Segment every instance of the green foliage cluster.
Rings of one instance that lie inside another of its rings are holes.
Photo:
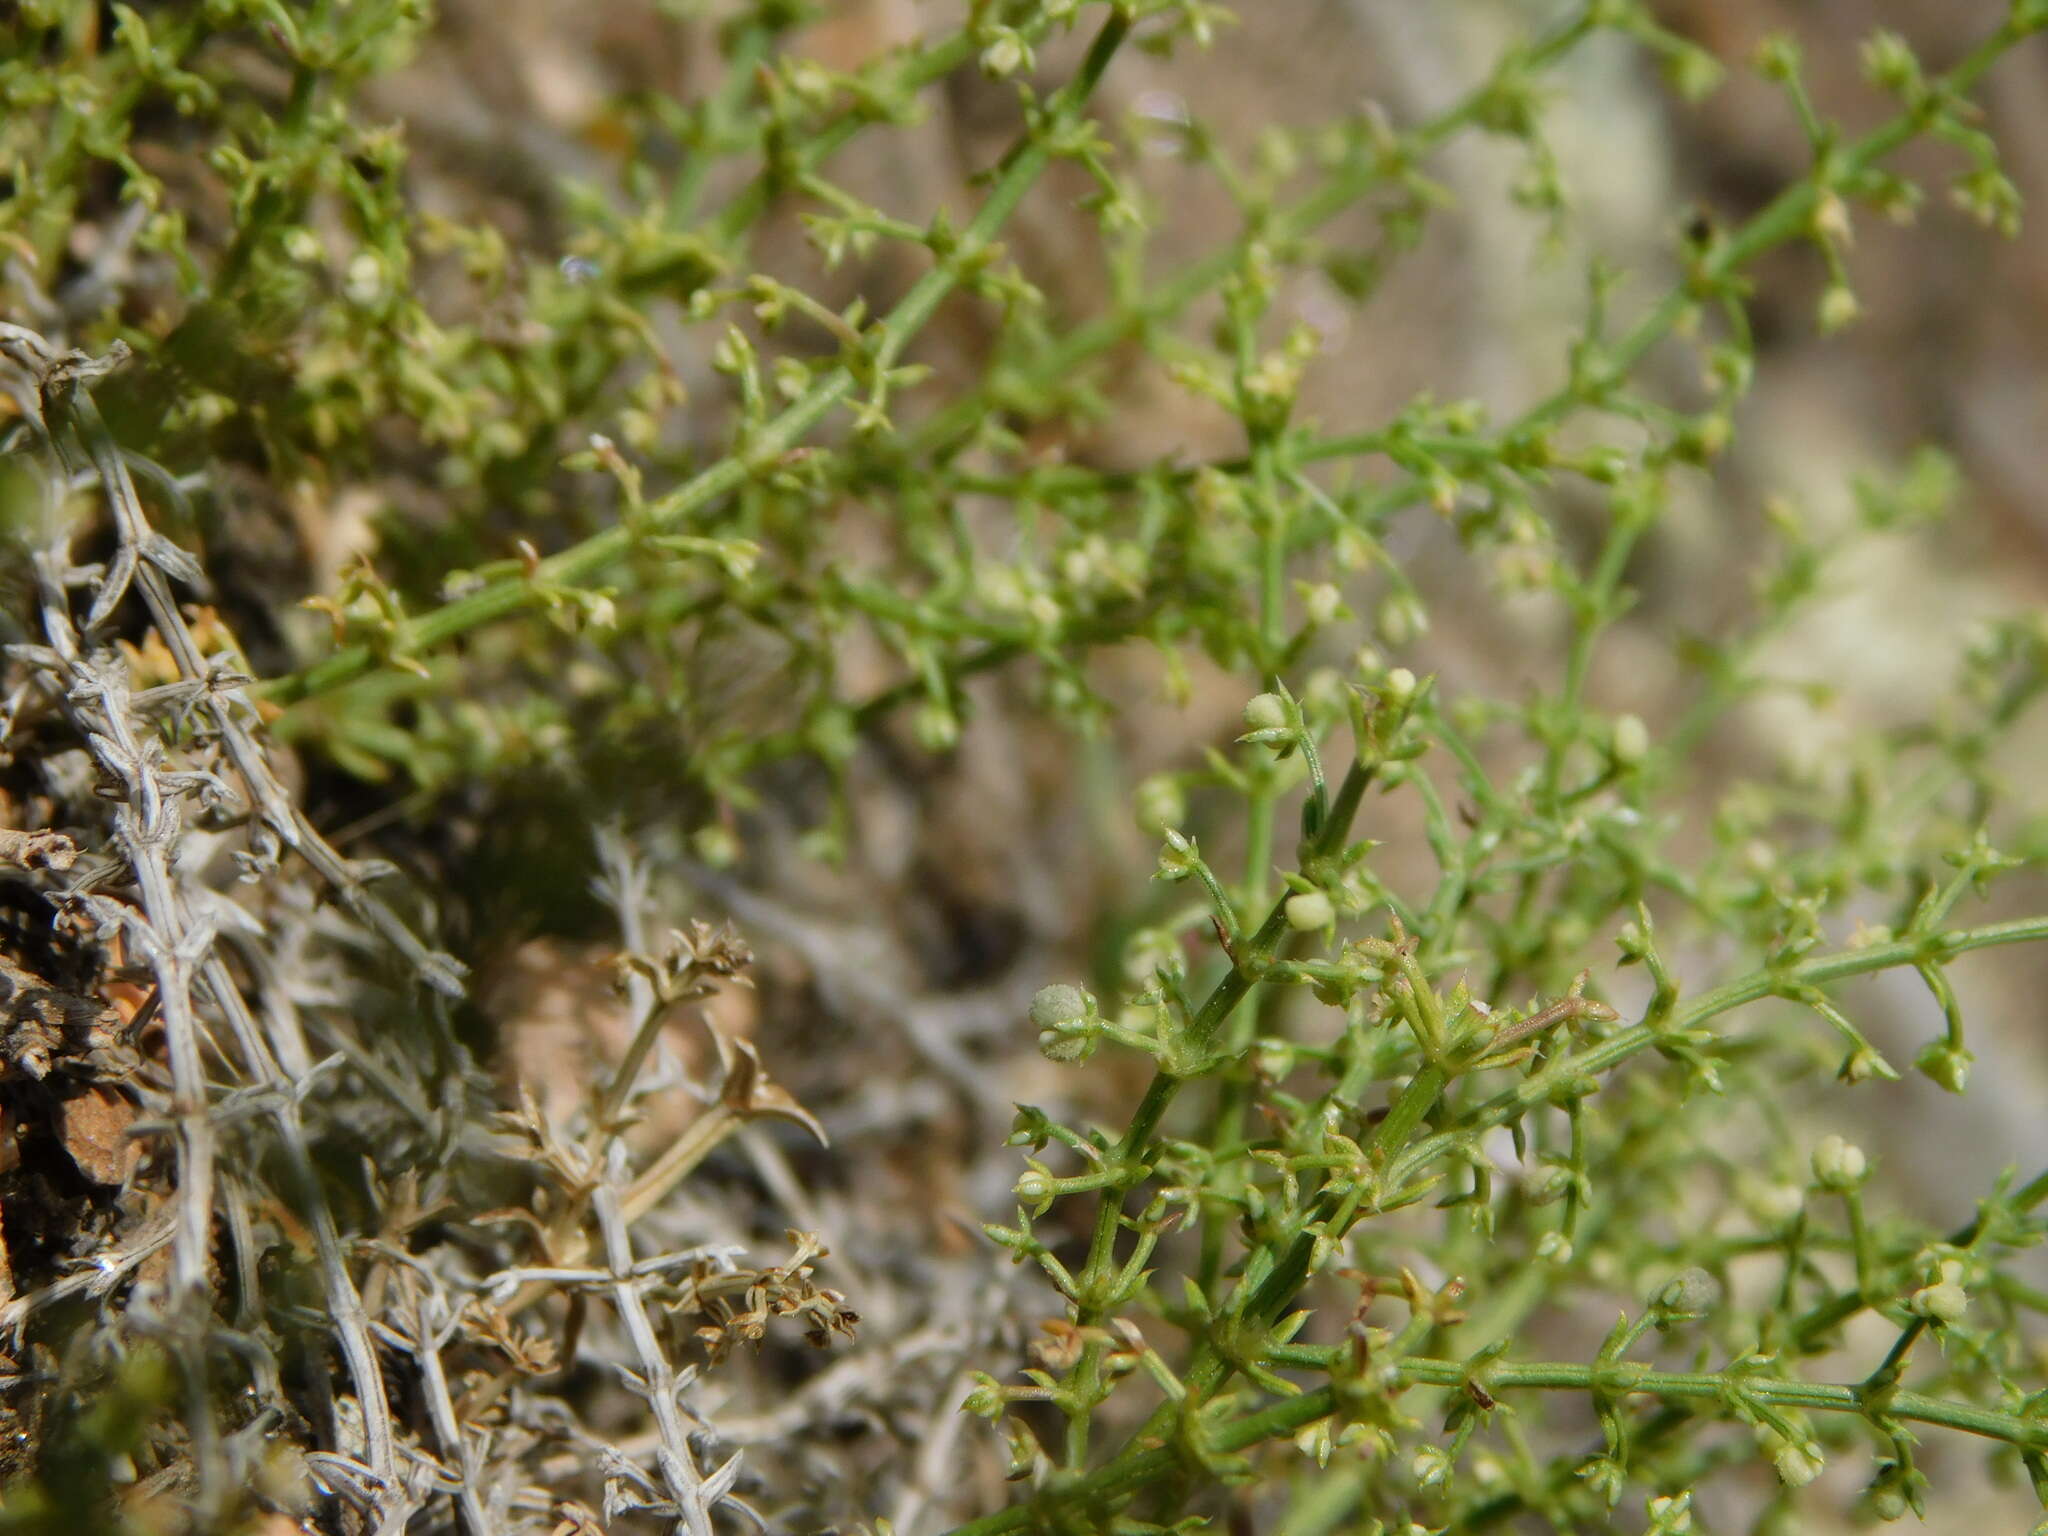
[[[1811,101],[1797,47],[1775,39],[1753,59],[1807,130],[1812,169],[1743,223],[1686,222],[1665,294],[1596,268],[1554,391],[1511,416],[1424,395],[1380,424],[1306,420],[1296,401],[1324,339],[1280,302],[1289,275],[1316,270],[1362,306],[1448,199],[1431,159],[1463,135],[1507,141],[1523,158],[1512,196],[1541,227],[1569,225],[1571,173],[1545,133],[1554,71],[1588,46],[1630,48],[1660,64],[1680,99],[1714,90],[1722,67],[1635,0],[1589,0],[1514,45],[1447,111],[1404,125],[1373,109],[1308,131],[1273,128],[1239,161],[1199,123],[1112,125],[1090,103],[1123,49],[1204,47],[1231,19],[1205,0],[975,0],[956,29],[842,74],[785,45],[811,8],[779,0],[720,9],[721,86],[703,99],[619,102],[617,193],[566,192],[559,252],[520,251],[487,224],[414,212],[404,137],[363,104],[431,26],[418,0],[219,0],[135,10],[28,0],[0,39],[0,229],[22,318],[97,354],[120,340],[137,360],[100,390],[163,531],[205,550],[226,536],[212,469],[250,468],[279,507],[410,473],[410,500],[320,607],[333,631],[279,611],[244,651],[273,731],[315,761],[422,796],[541,770],[588,789],[619,754],[658,758],[696,860],[745,870],[747,821],[778,761],[816,769],[804,857],[843,859],[853,827],[847,773],[868,734],[901,713],[919,749],[945,755],[974,727],[970,679],[1014,672],[1058,729],[1113,741],[1116,713],[1091,660],[1112,647],[1149,649],[1169,698],[1220,672],[1242,685],[1244,736],[1134,786],[1162,883],[1090,983],[1046,986],[1030,1010],[1041,1051],[1080,1074],[1135,1055],[1152,1076],[1124,1121],[1020,1109],[1015,1211],[988,1236],[1043,1277],[1063,1311],[1027,1368],[991,1359],[964,1405],[1001,1438],[1017,1497],[957,1533],[1182,1529],[1232,1484],[1290,1535],[1532,1528],[1690,1531],[1705,1488],[1750,1478],[1757,1530],[1789,1530],[1826,1469],[1845,1465],[1878,1519],[1923,1507],[1922,1437],[1960,1431],[2048,1498],[2048,1395],[2035,1328],[2045,1300],[2015,1259],[2041,1236],[2048,1176],[2003,1181],[1953,1227],[1925,1225],[1866,1188],[1873,1158],[1839,1136],[1804,1146],[1785,1089],[1831,1071],[1849,1093],[1918,1073],[1960,1094],[1975,1058],[1950,973],[1975,951],[2048,937],[2048,918],[1970,915],[1996,880],[2039,863],[2044,808],[2006,790],[1998,750],[2048,682],[2048,619],[1992,620],[1957,663],[1942,713],[1726,787],[1699,781],[1699,749],[1777,682],[1768,651],[1869,541],[1921,537],[1961,493],[1932,451],[1861,485],[1852,524],[1823,532],[1778,509],[1746,616],[1682,645],[1685,697],[1658,723],[1603,708],[1592,678],[1675,494],[1710,477],[1743,422],[1758,258],[1799,244],[1826,266],[1818,329],[1856,323],[1851,237],[1858,218],[1913,219],[1925,195],[1896,152],[1926,138],[1951,151],[1955,205],[2010,234],[2018,199],[1971,104],[1986,71],[2048,22],[2032,0],[1939,72],[1881,32],[1861,60],[1892,115],[1852,137]],[[852,140],[907,131],[926,89],[971,69],[1009,90],[1018,131],[966,210],[881,208],[831,178]],[[1417,671],[1431,626],[1458,622],[1396,554],[1398,528],[1442,519],[1491,600],[1548,605],[1567,639],[1523,697],[1464,691]],[[1233,458],[1108,468],[1053,450],[1117,423],[1109,371],[1141,353],[1242,432]],[[1004,247],[1005,226],[1048,175],[1067,178],[1095,226],[1101,309],[1067,314]],[[1197,257],[1163,247],[1128,142],[1165,133],[1236,209],[1236,235]],[[1866,1039],[1848,982],[1884,970],[1918,976],[1945,1023],[1909,1062]],[[1531,1358],[1531,1320],[1592,1296],[1624,1310],[1590,1360]],[[774,709],[729,709],[712,659],[735,633],[771,648]],[[158,264],[152,285],[117,285],[76,238],[117,184],[124,261]],[[958,311],[988,331],[970,374],[920,360],[919,334]],[[1891,1341],[1844,1383],[1813,1379],[1809,1364],[1875,1317]],[[1395,876],[1370,832],[1416,827],[1430,876]],[[760,252],[792,209],[809,249],[800,270],[769,271]],[[1374,216],[1362,242],[1330,231],[1362,207]]]

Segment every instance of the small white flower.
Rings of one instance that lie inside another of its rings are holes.
[[[377,302],[386,292],[386,274],[383,260],[375,251],[361,250],[351,257],[345,270],[342,287],[345,297],[355,305],[367,307]]]
[[[1862,1182],[1867,1172],[1867,1159],[1861,1148],[1837,1135],[1830,1135],[1823,1138],[1814,1149],[1811,1160],[1815,1178],[1823,1187],[1832,1191],[1843,1192],[1854,1188]]]

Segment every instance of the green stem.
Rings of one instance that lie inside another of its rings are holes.
[[[1481,1378],[1490,1393],[1517,1390],[1573,1390],[1618,1397],[1645,1396],[1669,1402],[1725,1403],[1733,1392],[1766,1406],[1863,1415],[1869,1405],[1861,1385],[1810,1383],[1714,1373],[1664,1372],[1640,1367],[1549,1362],[1486,1367]],[[948,1536],[1002,1536],[1032,1527],[1069,1504],[1113,1502],[1169,1477],[1181,1467],[1181,1451],[1163,1448],[1128,1450],[1089,1476],[1047,1489],[1039,1498],[955,1527]],[[1888,1417],[1946,1428],[2034,1450],[2048,1450],[2048,1420],[1908,1392],[1885,1394],[1881,1407]],[[1337,1410],[1337,1389],[1327,1387],[1284,1400],[1206,1433],[1205,1449],[1224,1454],[1239,1451],[1300,1429]],[[1460,1388],[1472,1375],[1464,1361],[1407,1356],[1394,1365],[1401,1384]],[[1274,1363],[1310,1367],[1326,1365],[1344,1348],[1289,1346],[1273,1351]]]
[[[1138,335],[1190,305],[1241,266],[1248,247],[1257,242],[1280,248],[1302,241],[1388,178],[1378,156],[1367,163],[1353,166],[1290,207],[1276,212],[1227,246],[1146,290],[1144,301],[1080,325],[1031,366],[1031,383],[1043,384],[1072,376],[1084,362]],[[1403,137],[1400,152],[1410,161],[1429,153],[1467,127],[1480,123],[1502,80],[1512,74],[1534,73],[1566,54],[1594,30],[1590,6],[1526,47],[1510,50],[1488,77],[1451,108]],[[920,428],[910,441],[913,451],[944,451],[944,445],[976,428],[992,408],[986,393],[977,391],[951,406]]]
[[[1568,1081],[1603,1074],[1670,1034],[1680,1034],[1722,1014],[1779,993],[1787,985],[1817,986],[1859,975],[1953,956],[1973,950],[2048,939],[2048,915],[1917,937],[1826,955],[1783,969],[1762,969],[1702,995],[1666,1025],[1637,1024],[1623,1029],[1584,1051],[1562,1057],[1472,1110],[1457,1126],[1417,1142],[1388,1175],[1391,1184],[1405,1183],[1423,1167],[1482,1130],[1505,1123],[1544,1101]]]
[[[733,42],[724,67],[724,77],[718,91],[706,103],[702,118],[702,142],[689,154],[669,193],[668,223],[671,229],[686,231],[694,224],[702,193],[723,136],[742,110],[748,95],[756,86],[756,71],[771,56],[776,28],[757,23],[748,25]],[[726,209],[725,218],[746,199],[744,194]],[[746,190],[765,183],[765,173]]]
[[[1443,1067],[1432,1064],[1421,1069],[1408,1083],[1364,1149],[1369,1160],[1386,1157],[1409,1137],[1441,1097],[1449,1076]],[[1258,1326],[1270,1326],[1283,1312],[1308,1279],[1317,1236],[1303,1230],[1258,1286],[1242,1314]],[[1187,1373],[1191,1396],[1203,1397],[1226,1378],[1230,1369],[1218,1356],[1206,1353]],[[1342,1237],[1345,1198],[1326,1192],[1318,1199],[1310,1222],[1328,1225],[1330,1238]]]
[[[1115,1269],[1115,1246],[1124,1198],[1150,1171],[1143,1154],[1184,1081],[1161,1068],[1154,1075],[1110,1161],[1126,1171],[1124,1178],[1103,1192],[1083,1274],[1084,1289],[1103,1287]],[[1248,941],[1240,937],[1235,963],[1210,993],[1188,1028],[1191,1046],[1200,1053],[1255,985],[1255,976],[1276,956],[1290,933],[1283,894]],[[1377,762],[1354,761],[1336,794],[1329,819],[1308,851],[1310,863],[1340,848],[1366,789],[1377,771]],[[1100,1322],[1103,1308],[1085,1296],[1077,1319],[1085,1326]]]

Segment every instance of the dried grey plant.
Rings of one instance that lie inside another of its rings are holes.
[[[458,986],[452,962],[421,945],[312,830],[286,796],[249,727],[253,712],[234,692],[246,678],[202,654],[169,583],[200,579],[197,561],[150,528],[123,456],[92,402],[88,383],[122,360],[59,352],[34,331],[0,325],[0,353],[11,366],[5,381],[23,419],[31,424],[44,493],[45,547],[34,554],[44,645],[13,648],[44,681],[120,802],[112,823],[114,847],[136,891],[132,903],[84,889],[70,897],[106,934],[119,934],[153,976],[152,1011],[164,1021],[172,1081],[168,1123],[178,1148],[164,1336],[184,1352],[187,1380],[203,1382],[218,1146],[206,1056],[223,1056],[200,1015],[202,998],[226,1024],[236,1044],[232,1060],[249,1082],[271,1089],[268,1111],[290,1170],[291,1196],[314,1235],[331,1320],[362,1412],[369,1487],[396,1486],[396,1449],[384,1384],[333,1214],[322,1194],[298,1114],[298,1084],[286,1075],[214,944],[213,904],[192,901],[177,861],[187,800],[220,810],[234,798],[212,765],[224,757],[261,822],[251,872],[275,867],[275,840],[300,849],[358,915],[400,946],[435,986]],[[185,679],[180,712],[203,719],[202,748],[175,767],[123,666],[97,635],[133,585]],[[75,530],[65,503],[81,455],[96,476],[117,535],[117,557],[105,568],[77,567],[69,556]],[[203,1454],[196,1459],[200,1511],[219,1510],[237,1470]],[[211,1424],[212,1409],[198,1393],[193,1429]],[[90,595],[85,619],[74,620],[72,592]]]
[[[108,1361],[146,1348],[168,1363],[174,1406],[134,1496],[170,1502],[191,1529],[224,1528],[256,1506],[321,1516],[347,1532],[594,1530],[600,1517],[567,1490],[588,1489],[607,1521],[647,1519],[699,1536],[733,1524],[769,1530],[748,1489],[822,1454],[774,1428],[852,1422],[889,1429],[903,1527],[940,1502],[965,1362],[1009,1321],[1008,1288],[987,1289],[968,1313],[931,1303],[929,1276],[867,1274],[889,1327],[855,1345],[856,1309],[815,1273],[829,1258],[816,1231],[852,1213],[819,1197],[763,1127],[779,1121],[824,1145],[827,1127],[770,1072],[757,1042],[714,1026],[700,1011],[718,993],[748,986],[753,954],[734,932],[694,921],[659,934],[662,878],[621,831],[599,833],[600,894],[617,920],[629,1038],[568,1126],[548,1123],[528,1099],[493,1138],[465,1097],[364,1022],[357,967],[369,944],[398,957],[416,985],[418,1017],[463,989],[461,972],[368,887],[388,869],[340,855],[283,787],[232,636],[178,602],[208,589],[201,563],[151,525],[148,497],[183,518],[185,497],[203,490],[118,445],[91,393],[124,356],[84,357],[20,325],[0,325],[0,378],[21,423],[10,444],[39,487],[38,540],[30,553],[37,634],[10,647],[9,727],[29,713],[83,762],[64,827],[0,829],[0,859],[38,882],[54,918],[94,946],[104,997],[64,991],[7,958],[12,1018],[0,1071],[87,1087],[119,1108],[98,1144],[76,1135],[70,1150],[107,1193],[70,1269],[8,1277],[0,1335],[46,1363],[7,1382],[57,1379],[43,1330],[80,1301],[96,1310],[82,1337]],[[934,1078],[986,1098],[942,1003],[919,998],[911,976],[867,982],[834,960],[831,987],[863,1014],[901,1016]],[[852,1351],[794,1399],[749,1382],[743,1360],[783,1336]],[[347,1195],[336,1179],[336,1140],[354,1120],[395,1126],[436,1153],[401,1165],[365,1158]],[[721,1212],[688,1188],[729,1147],[753,1169],[767,1196]],[[495,1212],[464,1198],[462,1180],[511,1173],[531,1197]],[[665,1146],[633,1137],[652,1104],[694,1103],[695,1117]],[[787,1257],[760,1263],[730,1235],[789,1229]],[[134,662],[137,635],[171,659],[175,681],[145,680]],[[607,1436],[593,1425],[638,1398],[647,1432]],[[571,1372],[595,1365],[612,1385],[610,1403],[567,1390]],[[710,1045],[699,1067],[677,1059],[670,1032],[684,1023]],[[790,940],[787,921],[731,890],[727,904]],[[105,563],[80,563],[74,551],[90,529],[112,540]],[[224,1359],[238,1362],[240,1394],[215,1391]],[[331,1351],[340,1373],[305,1372]]]

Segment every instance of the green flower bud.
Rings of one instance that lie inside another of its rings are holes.
[[[351,257],[345,269],[342,288],[344,294],[352,304],[362,307],[372,306],[387,293],[387,271],[382,257],[374,251],[361,250]]]
[[[1081,1022],[1090,1017],[1094,1010],[1093,999],[1079,987],[1063,983],[1047,985],[1036,993],[1030,1006],[1029,1015],[1032,1024],[1041,1030],[1052,1029]]]
[[[1426,1489],[1444,1486],[1452,1469],[1451,1459],[1443,1447],[1427,1444],[1416,1451],[1411,1462],[1411,1471],[1418,1486]]]
[[[1650,1522],[1644,1536],[1688,1536],[1693,1529],[1692,1518],[1692,1493],[1688,1491],[1675,1495],[1653,1495],[1647,1500],[1646,1509]]]
[[[1819,328],[1823,334],[1832,334],[1854,323],[1861,313],[1860,305],[1853,291],[1844,284],[1836,283],[1826,289],[1820,302],[1817,318]]]
[[[1805,1192],[1794,1184],[1745,1179],[1739,1189],[1744,1202],[1759,1220],[1770,1226],[1777,1226],[1795,1219],[1805,1207]]]
[[[991,79],[1004,79],[1032,66],[1032,55],[1029,47],[1018,33],[1007,27],[1001,29],[993,40],[982,51],[979,62],[982,72]]]
[[[1340,591],[1333,583],[1320,583],[1306,586],[1301,593],[1305,618],[1314,627],[1323,627],[1333,623],[1343,616],[1344,608]]]
[[[1573,1177],[1569,1169],[1554,1164],[1545,1166],[1524,1183],[1524,1198],[1533,1206],[1547,1206],[1565,1198],[1573,1186]]]
[[[1313,931],[1328,927],[1335,919],[1335,908],[1329,897],[1320,891],[1311,891],[1290,896],[1285,905],[1285,917],[1290,927],[1297,931]]]
[[[1909,1509],[1906,1493],[1894,1483],[1882,1482],[1872,1486],[1868,1496],[1868,1506],[1871,1514],[1878,1520],[1889,1523],[1902,1519]]]
[[[842,764],[852,757],[858,745],[858,733],[853,713],[842,706],[830,705],[820,709],[813,715],[806,728],[807,740],[815,752],[828,763]]]
[[[1945,1042],[1937,1042],[1924,1050],[1916,1060],[1916,1065],[1923,1074],[1950,1092],[1960,1094],[1966,1090],[1973,1054],[1964,1049],[1949,1045]]]
[[[1611,1509],[1619,1500],[1626,1486],[1627,1475],[1619,1463],[1608,1457],[1598,1457],[1587,1462],[1578,1474],[1590,1491]]]
[[[1759,72],[1774,80],[1789,80],[1798,76],[1802,63],[1802,52],[1797,42],[1783,33],[1774,33],[1765,37],[1757,46],[1754,57],[1754,63]]]
[[[960,734],[959,720],[949,705],[942,700],[928,700],[917,709],[912,724],[913,733],[920,746],[933,753],[944,753],[950,751],[957,745]]]
[[[754,352],[752,345],[743,332],[729,326],[713,349],[711,363],[713,370],[726,375],[737,375],[745,372],[752,363]]]
[[[1034,996],[1029,1012],[1030,1022],[1039,1029],[1037,1048],[1048,1060],[1061,1064],[1074,1064],[1084,1061],[1093,1054],[1099,1042],[1095,1027],[1098,1018],[1095,1001],[1087,992],[1069,984],[1054,984],[1043,988]]]
[[[1638,766],[1647,755],[1650,745],[1649,731],[1639,716],[1628,713],[1617,716],[1613,723],[1610,750],[1613,761],[1617,767],[1626,770]]]
[[[1909,1512],[1919,1513],[1920,1502],[1916,1485],[1925,1481],[1922,1477],[1895,1462],[1886,1461],[1879,1464],[1878,1474],[1866,1490],[1865,1501],[1869,1513],[1880,1521],[1890,1522],[1899,1520]]]
[[[1346,695],[1346,687],[1343,674],[1333,667],[1321,667],[1311,672],[1304,681],[1299,698],[1305,710],[1311,707],[1337,712],[1343,708]]]
[[[1295,1049],[1291,1043],[1281,1039],[1265,1038],[1257,1042],[1252,1058],[1255,1071],[1264,1079],[1276,1082],[1285,1078],[1293,1071],[1295,1063]]]
[[[1147,778],[1138,785],[1134,796],[1136,819],[1141,829],[1156,836],[1182,824],[1187,816],[1186,796],[1177,779],[1171,775],[1157,774]]]
[[[1808,225],[1814,238],[1825,244],[1840,247],[1848,245],[1853,240],[1853,228],[1847,203],[1839,194],[1831,190],[1825,190],[1816,198]]]
[[[1427,614],[1417,597],[1403,590],[1388,595],[1380,604],[1376,614],[1376,626],[1383,641],[1394,648],[1403,647],[1424,633],[1428,627]]]
[[[1773,1465],[1780,1479],[1788,1488],[1799,1488],[1813,1482],[1824,1468],[1824,1460],[1817,1445],[1811,1442],[1798,1444],[1784,1443],[1772,1456]]]
[[[1683,100],[1692,103],[1701,101],[1718,87],[1724,75],[1723,67],[1713,54],[1702,48],[1681,42],[1665,62],[1665,73],[1673,88]]]
[[[1917,88],[1922,78],[1919,62],[1904,39],[1896,32],[1886,29],[1875,33],[1863,42],[1860,51],[1865,78],[1880,89],[1897,94]]]
[[[1958,1322],[1966,1315],[1969,1303],[1968,1296],[1961,1284],[1946,1278],[1936,1283],[1915,1291],[1909,1297],[1909,1305],[1912,1311],[1940,1327]]]
[[[961,1410],[971,1415],[992,1421],[1002,1415],[1008,1400],[1001,1385],[994,1377],[982,1372],[974,1372],[971,1377],[972,1389],[961,1405]]]
[[[1125,980],[1134,986],[1147,986],[1160,971],[1178,973],[1185,968],[1178,940],[1170,930],[1155,927],[1138,930],[1127,940],[1122,957],[1122,970]]]
[[[704,864],[714,869],[729,869],[737,862],[741,851],[739,841],[732,831],[722,824],[713,823],[697,830],[690,838],[693,853]]]
[[[1256,695],[1245,704],[1243,711],[1243,721],[1253,731],[1286,729],[1289,724],[1289,713],[1285,700],[1276,693],[1264,692]]]
[[[1722,1292],[1719,1281],[1708,1271],[1696,1265],[1682,1270],[1665,1283],[1657,1293],[1656,1305],[1659,1309],[1676,1317],[1699,1317],[1709,1312],[1719,1303]]]
[[[1080,1030],[1046,1030],[1040,1032],[1037,1043],[1038,1050],[1045,1059],[1059,1065],[1071,1065],[1083,1063],[1094,1054],[1099,1042],[1094,1034]]]
[[[1171,882],[1182,881],[1195,873],[1199,856],[1195,843],[1176,829],[1168,828],[1163,834],[1164,846],[1159,856],[1156,877]]]

